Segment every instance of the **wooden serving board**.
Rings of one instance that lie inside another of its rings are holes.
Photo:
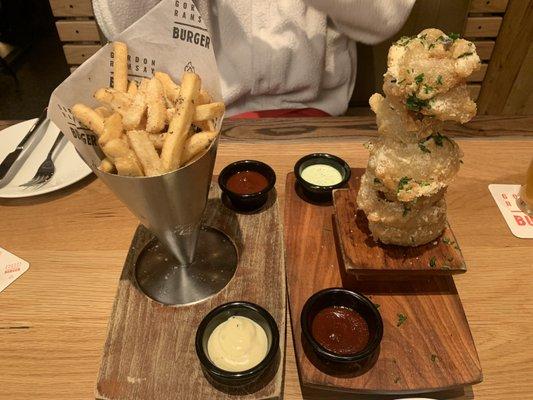
[[[443,275],[458,274],[466,272],[465,262],[455,237],[449,225],[440,237],[429,243],[421,246],[413,247],[386,245],[376,241],[372,238],[364,212],[357,209],[356,199],[360,184],[360,179],[365,170],[360,168],[352,170],[351,178],[347,189],[334,190],[333,197],[336,227],[339,233],[341,254],[343,258],[346,271],[358,275],[358,277],[367,279],[369,275],[377,279],[402,275]]]
[[[212,184],[205,216],[205,223],[226,233],[236,244],[239,257],[239,263],[234,277],[222,291],[212,297],[193,305],[181,306],[167,306],[151,300],[137,288],[134,275],[134,263],[143,246],[152,239],[151,233],[141,226],[137,229],[120,279],[110,322],[96,389],[96,399],[181,399],[222,399],[230,396],[236,399],[279,399],[282,391],[286,328],[286,309],[284,253],[278,205],[273,192],[266,207],[256,214],[237,214],[224,206],[220,198],[220,190],[216,184]],[[195,351],[195,336],[197,327],[205,315],[218,305],[235,300],[249,301],[260,305],[270,312],[276,321],[280,332],[280,351],[277,363],[270,374],[253,388],[239,391],[214,388],[205,377]]]
[[[452,389],[480,382],[482,378],[481,368],[474,342],[452,276],[421,277],[406,281],[385,281],[357,280],[354,275],[346,274],[336,241],[336,231],[333,221],[333,205],[313,205],[303,200],[295,190],[295,176],[291,173],[287,176],[285,207],[285,239],[287,278],[295,350],[301,384],[326,389],[361,393],[394,394],[419,393]],[[378,305],[384,324],[384,334],[377,360],[362,373],[349,373],[326,366],[318,361],[307,347],[300,328],[300,314],[306,300],[317,291],[330,287],[343,287],[362,292]],[[407,318],[402,324],[400,315]]]

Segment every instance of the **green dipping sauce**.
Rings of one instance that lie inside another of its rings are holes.
[[[301,175],[302,178],[309,183],[318,186],[332,186],[340,183],[343,178],[341,172],[334,167],[330,165],[324,164],[314,164],[306,167],[302,170]]]

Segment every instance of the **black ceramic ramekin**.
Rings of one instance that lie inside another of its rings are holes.
[[[357,292],[341,288],[331,288],[317,292],[306,301],[301,313],[300,320],[302,332],[310,346],[317,356],[324,361],[345,364],[362,364],[372,357],[378,348],[383,336],[383,324],[381,316],[374,304],[365,296]],[[369,332],[369,341],[362,351],[352,354],[348,354],[342,355],[334,353],[326,349],[317,342],[313,336],[311,328],[313,320],[319,311],[327,307],[340,306],[349,308],[355,311],[363,317],[368,324]]]
[[[198,327],[196,334],[195,344],[197,355],[205,372],[216,382],[228,386],[241,386],[249,384],[256,381],[267,371],[274,361],[279,350],[279,331],[276,323],[273,317],[263,308],[253,303],[239,301],[224,304],[212,310],[202,321]],[[266,334],[268,342],[268,350],[266,356],[259,364],[252,368],[241,372],[233,372],[224,370],[219,368],[210,360],[207,349],[208,339],[216,327],[233,316],[241,316],[246,317],[254,321],[263,328]]]
[[[305,195],[312,201],[321,202],[331,201],[332,197],[332,190],[343,187],[349,181],[351,174],[351,170],[349,166],[345,161],[338,157],[327,153],[314,153],[305,156],[298,160],[294,167],[294,173],[298,183],[303,190]],[[301,175],[303,170],[307,167],[315,164],[324,164],[332,166],[340,172],[342,177],[342,181],[335,185],[327,186],[321,186],[312,184],[303,179]]]
[[[218,179],[218,183],[223,192],[229,199],[235,209],[242,211],[251,211],[259,209],[266,203],[269,193],[275,185],[276,177],[274,170],[268,165],[262,162],[253,160],[241,160],[227,165],[221,172]],[[259,173],[267,179],[268,184],[264,189],[258,192],[250,194],[239,194],[232,191],[227,187],[227,182],[230,177],[239,172],[254,171]]]

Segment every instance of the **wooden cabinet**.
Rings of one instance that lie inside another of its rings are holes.
[[[56,19],[56,26],[60,40],[63,44],[63,49],[66,60],[69,65],[71,72],[82,63],[95,53],[102,45],[102,39],[105,40],[99,31],[93,12],[91,0],[50,0],[50,4],[52,12]]]

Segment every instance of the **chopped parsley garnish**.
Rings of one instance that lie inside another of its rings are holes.
[[[378,178],[374,178],[374,184],[380,184],[382,183],[380,179]]]
[[[406,46],[412,39],[412,37],[404,36],[402,36],[396,43],[397,45],[402,46]]]
[[[414,79],[417,84],[419,84],[423,81],[424,77],[424,73],[420,73],[422,74],[417,75]]]
[[[404,79],[401,80],[396,83],[400,84],[404,82],[406,80]]]
[[[398,318],[397,327],[401,326],[402,324],[406,322],[407,318],[407,316],[401,313],[398,314]]]
[[[430,184],[430,183],[425,181],[421,181],[420,184],[420,186],[424,187],[425,186],[429,186]]]
[[[426,84],[424,84],[424,92],[425,94],[429,94],[429,92],[434,90],[434,88]]]
[[[451,33],[447,35],[449,36],[448,37],[454,41],[460,38],[460,34],[455,33]]]
[[[436,266],[436,258],[434,257],[432,257],[429,262],[429,266],[432,268],[435,268]]]
[[[408,216],[406,215],[412,210],[404,204],[404,209],[402,215],[404,217]]]
[[[435,142],[436,145],[442,147],[443,145],[443,141],[448,139],[446,136],[442,135],[438,132],[436,133],[431,135],[431,137]]]
[[[373,303],[376,308],[379,309],[380,308],[380,304],[376,303]]]
[[[452,241],[448,238],[444,238],[443,237],[442,242],[449,245],[453,245],[455,242],[456,241]]]
[[[418,37],[418,38],[422,40],[426,39],[427,35],[428,34],[424,34]]]
[[[436,82],[438,85],[442,85],[443,84],[442,79],[442,75],[438,75],[437,80],[436,78]]]
[[[439,357],[435,354],[431,354],[431,360],[434,364],[438,359]]]
[[[429,101],[420,99],[415,95],[413,94],[407,98],[406,102],[406,106],[409,110],[413,111],[418,112],[423,108],[429,106]]]
[[[429,51],[430,50],[436,46],[434,45],[436,44],[432,43],[428,46]]]
[[[418,143],[418,145],[421,151],[425,153],[431,153],[431,152],[424,144],[420,143]]]
[[[469,56],[473,54],[472,52],[466,52],[462,54],[457,57],[459,60],[459,58],[463,58],[467,56]]]
[[[405,187],[409,182],[412,179],[405,176],[401,178],[398,184],[398,192],[404,189],[404,185]]]

